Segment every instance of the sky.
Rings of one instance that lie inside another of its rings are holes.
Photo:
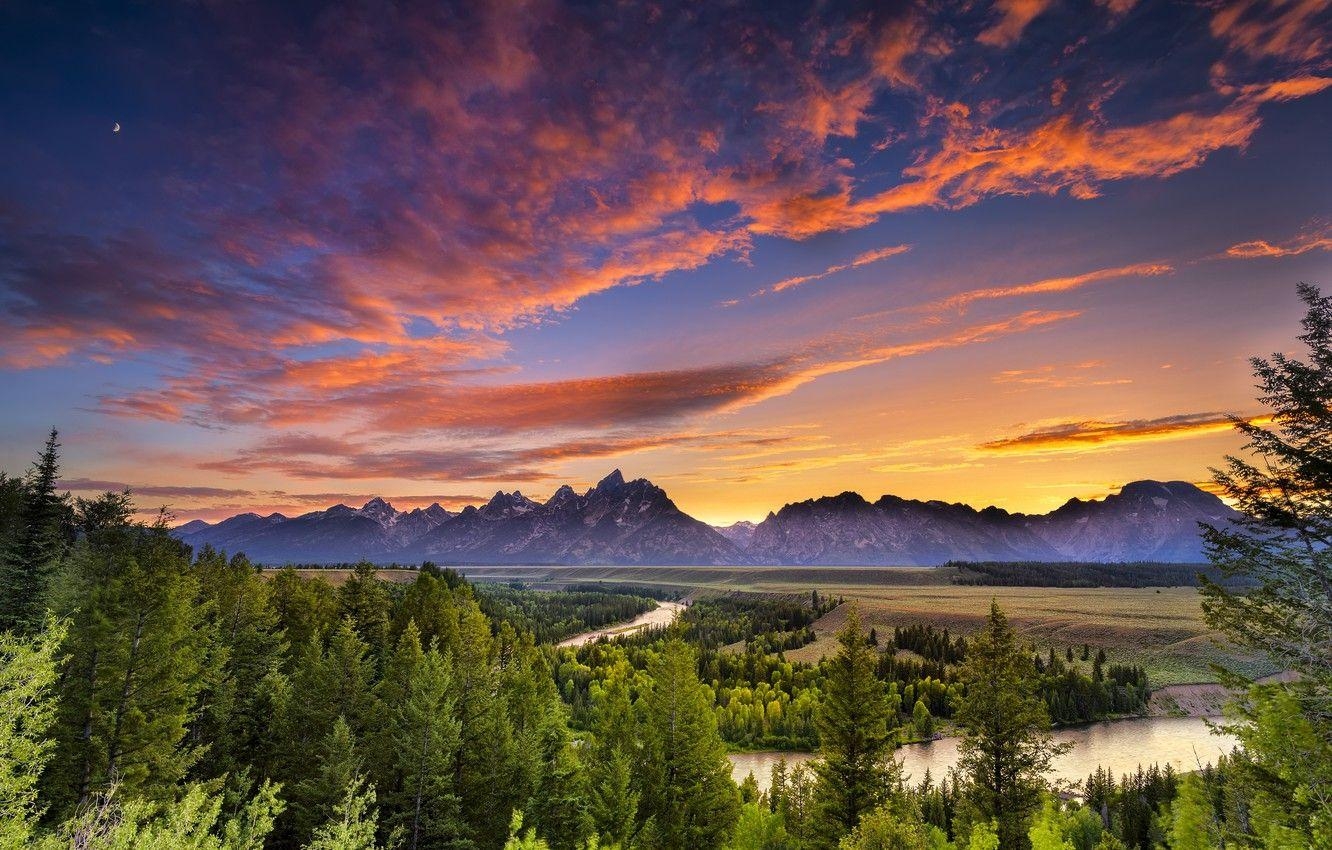
[[[52,426],[61,431],[64,485],[79,496],[129,486],[144,509],[167,505],[181,521],[247,511],[297,513],[382,494],[399,507],[475,504],[501,488],[545,498],[564,482],[585,488],[614,468],[659,483],[683,510],[712,523],[759,519],[788,502],[851,490],[1040,512],[1144,478],[1201,482],[1237,441],[1226,416],[1257,416],[1248,357],[1298,349],[1298,282],[1332,285],[1332,12],[1321,0],[1162,3],[1130,0],[980,0],[962,3],[440,3],[16,3],[0,4],[0,468],[21,474]]]

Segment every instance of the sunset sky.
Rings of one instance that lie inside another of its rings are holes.
[[[1257,415],[1246,357],[1294,348],[1300,310],[1295,283],[1332,284],[1332,11],[1320,0],[1166,3],[987,0],[962,4],[706,3],[690,11],[660,3],[36,3],[0,4],[0,470],[22,472],[53,425],[62,431],[65,485],[79,495],[129,484],[143,507],[169,504],[181,520],[255,510],[295,513],[383,494],[401,508],[439,500],[452,509],[513,488],[542,499],[565,481],[584,488],[615,467],[663,486],[681,508],[711,523],[760,518],[785,502],[847,490],[1041,511],[1142,478],[1198,480],[1236,444],[1224,414]]]

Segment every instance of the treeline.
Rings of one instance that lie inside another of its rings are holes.
[[[534,592],[525,590],[522,584],[497,584],[477,583],[474,588],[482,609],[492,619],[508,622],[518,630],[531,632],[538,643],[556,643],[568,637],[634,618],[655,608],[656,601],[640,595],[594,589]]]
[[[1145,562],[1108,563],[1090,562],[994,562],[949,561],[943,567],[956,571],[951,580],[954,585],[1080,588],[1113,587],[1196,587],[1200,575],[1212,581],[1235,587],[1251,586],[1252,582],[1241,576],[1231,576],[1211,565]]]
[[[575,727],[586,729],[599,682],[624,665],[635,671],[646,670],[654,650],[667,640],[682,639],[697,650],[697,675],[706,686],[721,737],[734,748],[813,750],[820,746],[815,716],[827,682],[830,660],[813,663],[788,661],[783,650],[811,642],[813,621],[842,602],[816,593],[809,598],[738,595],[699,600],[681,615],[674,626],[553,652],[552,665],[560,692],[570,706]],[[925,739],[937,733],[940,721],[951,721],[965,692],[958,675],[967,655],[967,640],[927,624],[896,628],[889,644],[872,629],[866,640],[875,648],[875,675],[884,685],[901,740]],[[1056,723],[1077,723],[1144,711],[1151,692],[1145,671],[1138,667],[1105,664],[1105,652],[1067,646],[1064,653],[1032,654],[1033,681]]]

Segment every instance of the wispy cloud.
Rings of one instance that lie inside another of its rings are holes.
[[[910,251],[911,245],[902,244],[877,249],[865,252],[846,262],[830,266],[821,272],[807,275],[788,277],[767,288],[760,289],[754,292],[755,296],[781,292],[810,282],[820,280],[844,271],[862,267]]]
[[[999,19],[977,36],[977,41],[990,46],[1001,48],[1010,46],[1018,40],[1028,25],[1052,5],[1052,0],[996,0],[994,7]]]
[[[1264,240],[1255,240],[1232,245],[1225,252],[1225,256],[1238,259],[1250,259],[1268,257],[1279,257],[1299,255],[1313,251],[1332,251],[1332,224],[1321,222],[1312,222],[1290,239],[1275,243]]]
[[[1175,415],[1151,419],[1123,420],[1086,420],[1070,421],[1042,427],[1014,436],[1001,438],[982,443],[977,447],[980,451],[1007,454],[1079,453],[1117,448],[1126,444],[1183,439],[1232,431],[1234,426],[1228,414],[1214,412]],[[1270,422],[1270,417],[1252,417],[1248,421],[1258,425]]]

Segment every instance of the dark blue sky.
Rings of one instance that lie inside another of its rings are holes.
[[[1332,185],[1329,13],[1326,2],[1155,3],[1000,0],[970,4],[710,4],[702,9],[639,3],[5,4],[0,27],[0,469],[20,470],[51,424],[64,430],[69,486],[84,490],[128,483],[189,519],[252,507],[291,510],[378,493],[413,501],[465,502],[501,486],[545,494],[565,479],[584,484],[615,464],[664,484],[685,509],[713,520],[757,517],[786,500],[851,489],[1038,509],[1144,477],[1199,479],[1233,442],[1219,413],[1254,413],[1244,357],[1291,344],[1298,312],[1296,281],[1328,282]]]

